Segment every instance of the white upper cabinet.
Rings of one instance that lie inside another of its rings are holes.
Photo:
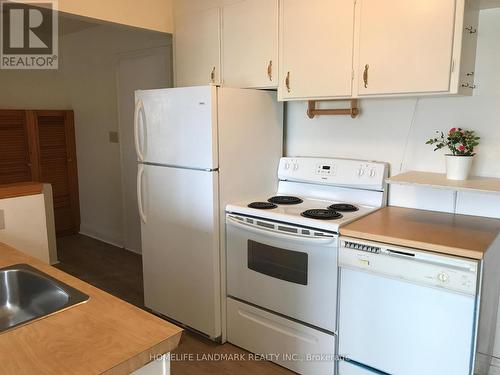
[[[393,95],[405,95],[459,93],[467,93],[461,85],[471,84],[471,74],[474,69],[475,47],[476,36],[464,28],[471,27],[473,32],[477,27],[477,12],[466,9],[464,0],[358,0],[356,14],[355,66],[356,70],[356,87],[358,96],[376,95],[380,96]],[[470,25],[464,24],[464,12],[470,20]]]
[[[175,19],[174,45],[175,65],[175,83],[177,87],[187,86],[204,85],[211,83],[216,84],[220,84],[221,71],[220,54],[220,10],[218,7],[187,14]]]
[[[280,100],[338,98],[351,97],[352,91],[352,74],[354,15],[354,0],[281,0],[280,45],[280,78],[278,94]]]
[[[183,86],[213,84],[245,88],[278,88],[278,100],[317,100],[399,96],[448,95],[452,94],[471,95],[473,90],[479,9],[477,0],[176,0],[174,43],[176,86]]]
[[[223,74],[223,84],[232,87],[257,88],[276,88],[278,83],[278,0],[246,0],[227,5],[222,8]]]

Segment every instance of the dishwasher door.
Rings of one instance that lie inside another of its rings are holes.
[[[444,374],[471,375],[475,330],[477,270],[478,262],[440,256],[408,249],[342,239],[339,254],[340,275],[339,312],[339,355],[354,365],[359,364],[357,370],[341,362],[339,366],[339,375],[375,372],[396,375],[440,375]]]

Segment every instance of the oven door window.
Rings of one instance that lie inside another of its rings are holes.
[[[254,241],[248,239],[248,268],[255,271],[275,278],[302,285],[307,285],[308,269],[308,254],[306,253],[288,250],[267,245]]]

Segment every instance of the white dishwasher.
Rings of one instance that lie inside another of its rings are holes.
[[[475,349],[479,262],[469,259],[447,256],[406,248],[361,240],[341,237],[339,256],[339,301],[338,328],[339,350],[339,375],[389,374],[394,375],[471,375]]]

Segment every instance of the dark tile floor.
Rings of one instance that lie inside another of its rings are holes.
[[[65,236],[57,240],[59,263],[56,267],[115,296],[144,309],[142,275],[142,264],[140,255],[122,249],[82,235]],[[275,364],[261,361],[225,361],[195,360],[193,361],[173,361],[171,369],[173,375],[186,375],[209,374],[225,375],[242,374],[283,375],[293,373]],[[179,347],[175,352],[180,358],[181,354],[193,354],[195,358],[203,358],[207,355],[247,355],[246,351],[227,343],[222,345],[217,344],[195,333],[184,331]]]
[[[75,235],[58,238],[57,242],[59,263],[56,267],[92,285],[139,307],[143,308],[142,259],[140,255],[108,244],[83,235]]]

